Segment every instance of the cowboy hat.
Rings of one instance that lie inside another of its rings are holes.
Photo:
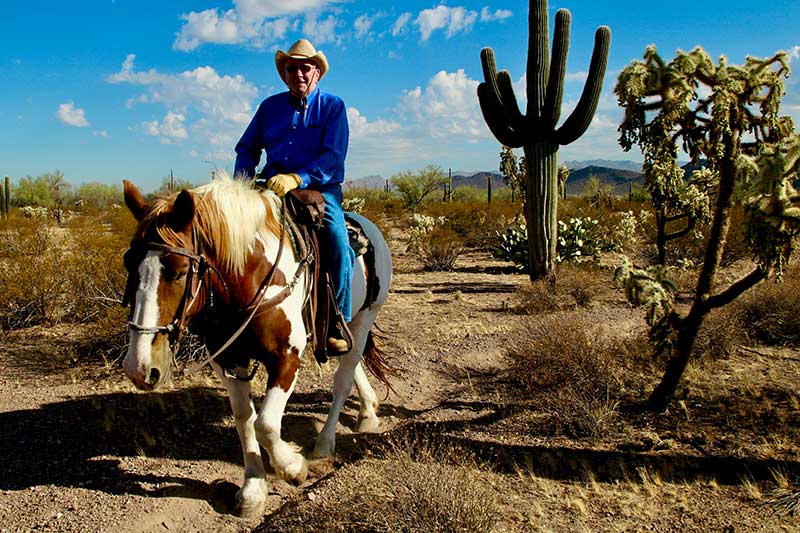
[[[275,61],[278,72],[281,78],[285,81],[285,67],[288,59],[309,60],[315,63],[320,70],[319,81],[323,78],[329,69],[327,60],[323,52],[315,49],[311,42],[305,39],[300,39],[292,45],[292,47],[286,52],[279,50],[276,52]]]

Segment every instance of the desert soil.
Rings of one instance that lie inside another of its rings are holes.
[[[769,434],[752,437],[771,445],[771,454],[746,442],[723,443],[713,435],[713,424],[687,436],[690,418],[702,407],[684,402],[683,423],[640,419],[639,432],[598,441],[572,440],[565,435],[541,434],[530,410],[502,409],[501,393],[491,389],[508,364],[505,353],[509,337],[520,327],[520,316],[507,312],[528,280],[482,254],[469,254],[461,259],[455,272],[424,273],[411,263],[399,263],[392,292],[378,323],[387,334],[386,352],[402,374],[393,381],[395,391],[382,404],[382,434],[373,436],[353,434],[357,404],[352,399],[341,419],[336,459],[312,464],[310,479],[298,488],[273,478],[266,515],[322,497],[335,498],[335,479],[367,460],[369,445],[398,432],[443,435],[488,458],[487,465],[504,479],[504,496],[498,500],[507,530],[742,531],[800,530],[796,517],[777,514],[758,488],[770,466],[798,474],[798,442],[772,442]],[[263,519],[244,520],[231,515],[234,493],[242,477],[240,449],[223,389],[210,374],[178,379],[164,391],[146,394],[133,390],[116,362],[87,364],[79,352],[84,329],[63,325],[4,333],[0,345],[0,531],[116,532],[205,531],[233,532],[253,530]],[[332,370],[306,363],[296,392],[284,418],[284,436],[309,450],[326,413]],[[788,380],[797,391],[800,354],[791,350],[773,354],[741,354],[726,361],[717,370],[731,390],[742,375],[760,374],[763,386]],[[610,292],[583,312],[599,329],[626,322],[628,330],[645,329],[641,311],[627,308],[620,294]],[[711,379],[697,371],[692,377],[699,385]],[[738,470],[752,468],[752,484]],[[256,377],[256,391],[263,390],[263,375]]]

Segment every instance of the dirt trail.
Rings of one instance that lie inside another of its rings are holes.
[[[82,333],[79,328],[63,326],[36,329],[7,333],[0,344],[0,454],[6,462],[0,483],[0,532],[23,531],[242,531],[254,527],[260,520],[242,520],[231,515],[232,497],[242,477],[240,450],[224,391],[210,374],[191,379],[178,379],[171,389],[148,395],[134,390],[117,366],[74,366],[73,359],[80,359],[74,348]],[[392,295],[378,322],[388,335],[387,349],[393,362],[402,368],[403,376],[393,382],[396,392],[381,405],[384,430],[438,406],[454,377],[443,363],[455,349],[464,364],[490,367],[498,349],[485,347],[478,337],[503,330],[506,326],[489,322],[480,310],[498,306],[498,299],[512,292],[519,277],[466,272],[453,274],[396,273]],[[284,421],[284,436],[310,449],[327,410],[332,371],[307,364]],[[312,466],[312,476],[303,487],[294,487],[276,479],[272,481],[268,512],[333,470],[330,461]],[[339,431],[339,446],[346,449],[357,409],[353,399],[342,416]]]
[[[507,473],[526,459],[534,469],[524,485],[511,476],[513,510],[520,524],[539,523],[546,530],[721,530],[729,524],[745,529],[792,530],[793,518],[780,518],[738,485],[719,486],[701,480],[721,474],[729,454],[753,457],[744,467],[768,469],[780,463],[798,471],[797,442],[769,441],[770,436],[756,434],[747,442],[723,433],[720,420],[711,418],[698,428],[691,417],[730,411],[729,398],[751,395],[765,411],[735,413],[744,422],[766,420],[778,403],[792,402],[771,386],[790,389],[800,374],[797,352],[783,358],[734,357],[715,372],[725,381],[717,408],[686,402],[683,413],[661,421],[639,416],[635,429],[627,428],[603,442],[575,441],[542,425],[543,413],[502,404],[497,377],[508,363],[504,355],[521,317],[507,312],[528,277],[510,273],[484,255],[471,254],[461,259],[456,273],[424,273],[400,264],[390,297],[378,322],[387,335],[385,350],[403,373],[392,382],[395,390],[381,405],[382,432],[438,430],[493,459],[496,471]],[[62,326],[6,333],[0,340],[0,487],[0,532],[227,532],[250,531],[262,521],[232,517],[233,497],[242,477],[241,452],[224,390],[210,373],[181,380],[163,392],[146,394],[134,390],[117,364],[76,364],[84,330]],[[312,463],[309,480],[299,488],[271,478],[267,514],[324,492],[324,484],[378,437],[352,435],[358,405],[352,397],[340,420],[337,439],[338,459]],[[306,363],[284,419],[283,436],[310,450],[327,411],[333,370]],[[602,300],[582,312],[585,323],[595,326],[599,335],[610,335],[621,323],[628,329],[644,326],[639,312],[619,303],[622,297],[607,290]],[[684,469],[701,482],[691,485],[677,479],[650,477],[643,465],[658,473]],[[689,376],[695,388],[715,386],[700,368]],[[782,422],[792,431],[798,408],[789,405]],[[606,484],[585,477],[588,464]],[[605,468],[606,463],[628,470],[621,474]],[[255,390],[263,392],[263,375],[257,376]],[[767,450],[773,459],[761,461]]]

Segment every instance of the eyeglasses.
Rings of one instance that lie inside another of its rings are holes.
[[[290,64],[286,67],[286,71],[291,74],[296,73],[299,69],[303,74],[307,74],[313,69],[317,67],[315,65],[307,64],[303,64],[299,65],[295,64]]]

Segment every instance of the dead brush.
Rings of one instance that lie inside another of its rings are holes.
[[[749,293],[745,294],[743,298],[734,302],[740,311],[745,332],[748,337],[768,345],[788,345],[795,346],[800,345],[800,322],[797,318],[800,314],[800,300],[797,296],[800,292],[800,269],[796,267],[786,271],[781,282],[766,281],[757,286]]]
[[[524,391],[530,401],[545,406],[560,429],[569,436],[596,438],[606,435],[615,423],[621,398],[629,393],[624,377],[630,380],[632,375],[626,368],[633,359],[626,344],[617,340],[613,342],[591,334],[579,319],[565,315],[545,317],[531,321],[523,334],[514,339],[508,353],[512,361],[510,376]]]
[[[255,530],[260,532],[281,531],[309,532],[326,531],[371,532],[422,532],[445,533],[514,531],[500,520],[503,477],[480,468],[469,452],[446,444],[434,437],[408,436],[391,441],[376,452],[382,459],[367,459],[340,470],[335,477],[315,491],[313,499],[281,515],[276,516]]]

